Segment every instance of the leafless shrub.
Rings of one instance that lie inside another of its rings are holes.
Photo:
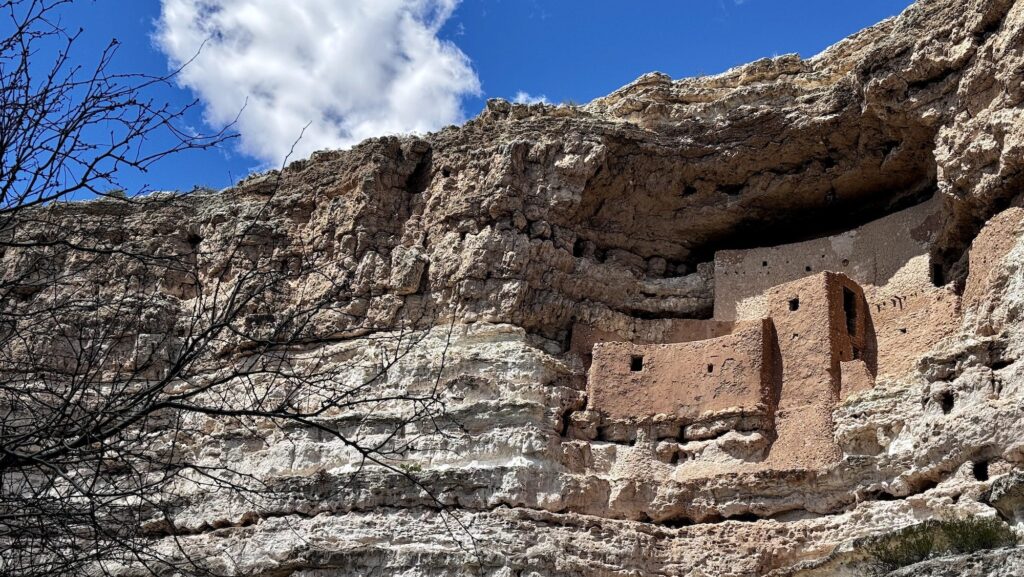
[[[116,42],[105,49],[91,71],[70,63],[78,34],[61,25],[58,10],[70,0],[0,0],[0,10],[9,19],[11,34],[0,40],[0,479],[0,574],[23,577],[118,573],[126,565],[154,572],[209,574],[213,568],[181,551],[159,553],[153,543],[177,534],[176,514],[204,492],[229,491],[258,505],[272,490],[256,475],[196,456],[213,419],[256,436],[269,425],[282,432],[313,431],[344,444],[363,463],[376,463],[416,484],[415,471],[398,463],[416,437],[404,435],[410,423],[422,430],[440,429],[444,410],[439,378],[412,392],[392,385],[388,373],[425,338],[430,319],[408,319],[404,325],[380,328],[368,338],[374,362],[337,362],[329,348],[339,338],[319,320],[334,313],[351,289],[318,254],[288,239],[268,237],[275,184],[263,204],[253,203],[234,227],[213,239],[191,238],[179,243],[133,235],[121,223],[130,211],[154,211],[188,205],[177,195],[145,197],[116,194],[120,170],[139,169],[183,150],[216,146],[233,136],[228,132],[197,136],[178,127],[189,106],[175,108],[149,99],[150,89],[174,78],[110,73]],[[394,417],[365,435],[365,420],[385,408]],[[108,199],[84,204],[62,202],[84,194]],[[168,146],[152,148],[157,131]],[[435,362],[438,376],[444,365],[444,353]],[[50,61],[39,55],[58,45]]]

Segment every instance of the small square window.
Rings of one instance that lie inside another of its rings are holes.
[[[805,267],[805,271],[807,272],[811,272],[812,271],[812,267],[809,265]]]
[[[632,355],[630,363],[630,368],[631,372],[638,372],[643,370],[644,362],[644,357],[641,355]]]
[[[798,310],[800,305],[799,298],[794,298],[790,300],[789,301],[789,310],[792,311],[796,311]]]
[[[762,264],[763,267],[767,267],[768,265],[768,261],[763,261]]]

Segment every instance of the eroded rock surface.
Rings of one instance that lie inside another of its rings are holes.
[[[422,438],[394,462],[422,483],[374,466],[356,473],[359,455],[314,429],[247,429],[213,417],[196,423],[192,458],[254,475],[278,489],[259,503],[221,493],[199,494],[174,517],[180,545],[229,574],[255,577],[371,575],[662,575],[717,576],[856,574],[861,539],[945,514],[1004,514],[1020,526],[1019,478],[1024,462],[1024,231],[1019,207],[1024,159],[1024,3],[1011,0],[921,0],[903,13],[806,60],[792,55],[756,62],[713,77],[676,80],[654,73],[585,106],[518,105],[493,100],[475,120],[425,137],[372,139],[346,152],[324,152],[221,193],[142,202],[130,208],[99,201],[60,210],[80,228],[115,215],[120,225],[106,231],[116,243],[158,250],[202,245],[209,275],[216,271],[218,246],[238,227],[254,222],[249,242],[272,247],[277,260],[315,258],[328,282],[276,297],[283,313],[328,293],[335,301],[314,320],[335,337],[317,353],[370,372],[382,337],[403,321],[425,337],[388,372],[386,386],[408,391],[427,386],[443,356],[441,384],[456,432],[404,431]],[[907,375],[886,376],[844,398],[831,414],[838,460],[823,469],[780,467],[731,474],[692,475],[686,461],[729,462],[760,452],[769,441],[754,427],[712,423],[691,442],[665,444],[647,428],[620,443],[568,433],[587,429],[586,360],[572,353],[573,326],[596,325],[659,343],[672,319],[708,319],[714,308],[714,251],[769,246],[834,235],[933,197],[941,208],[931,255],[947,272],[953,322],[915,321],[942,332],[912,358],[900,358]],[[152,333],[166,332],[196,296],[187,280],[168,275],[155,288],[166,296],[166,310],[154,316]],[[1011,575],[1021,552],[1008,550],[957,561],[964,574]],[[373,414],[334,414],[332,424],[372,435],[400,417],[384,406]],[[2,262],[9,275],[33,266],[9,252]],[[952,574],[939,563],[918,574]]]

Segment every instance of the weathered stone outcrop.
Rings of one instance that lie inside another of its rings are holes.
[[[793,55],[759,61],[716,76],[681,80],[654,73],[586,106],[517,105],[495,99],[475,120],[427,136],[372,139],[350,150],[325,152],[219,193],[153,197],[130,206],[102,200],[52,209],[57,221],[131,249],[171,253],[200,245],[203,275],[216,275],[227,238],[248,226],[247,243],[269,249],[282,265],[313,258],[325,281],[273,296],[282,314],[329,294],[332,304],[312,320],[333,336],[317,352],[369,372],[384,336],[405,320],[425,336],[387,375],[386,385],[402,391],[424,386],[443,353],[445,365],[440,381],[454,428],[445,436],[430,430],[404,432],[423,437],[394,463],[420,481],[372,466],[356,474],[361,458],[347,446],[312,429],[246,429],[221,418],[197,419],[190,457],[259,477],[277,490],[260,502],[221,493],[199,493],[176,514],[178,544],[231,575],[318,577],[349,575],[666,575],[719,576],[856,574],[862,539],[944,514],[1002,514],[1020,527],[1020,508],[1012,484],[1024,466],[1024,228],[1019,207],[1024,177],[1024,3],[1011,0],[920,0],[899,17],[880,23],[807,60]],[[768,439],[735,423],[713,424],[694,442],[663,444],[655,423],[622,442],[572,437],[570,428],[587,429],[586,363],[570,349],[573,326],[590,323],[653,343],[668,330],[667,319],[707,319],[714,309],[714,251],[774,245],[833,235],[935,196],[940,210],[931,257],[943,265],[962,311],[918,352],[900,360],[907,376],[880,376],[872,389],[851,393],[831,412],[836,460],[820,471],[788,466],[716,476],[714,464],[761,452]],[[920,574],[1010,574],[1021,566],[1021,550],[1004,550],[920,568]],[[153,334],[167,333],[195,296],[193,283],[169,273],[153,285],[167,305],[151,318]],[[373,414],[334,414],[332,423],[374,438],[375,426],[399,419],[386,405]],[[8,251],[0,264],[9,276],[37,266]]]

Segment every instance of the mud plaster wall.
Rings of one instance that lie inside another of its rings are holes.
[[[840,396],[840,402],[852,395],[861,392],[869,390],[875,386],[875,377],[869,369],[866,362],[862,360],[854,360],[840,362],[841,385]]]
[[[785,245],[745,250],[724,250],[715,254],[715,295],[714,318],[720,320],[747,320],[767,316],[767,304],[764,293],[773,287],[824,271],[842,272],[862,285],[884,286],[902,271],[905,277],[902,282],[922,286],[931,282],[927,261],[930,243],[939,226],[940,199],[934,196],[931,200],[838,235]],[[924,257],[924,265],[904,268],[915,257]]]
[[[586,323],[578,323],[574,325],[570,344],[570,352],[575,353],[582,361],[585,369],[591,366],[594,345],[598,343],[615,342],[623,342],[637,344],[669,344],[690,342],[711,339],[728,335],[732,333],[735,323],[730,321],[687,319],[679,319],[648,321],[635,319],[625,327],[597,326]]]
[[[990,273],[1007,255],[1024,231],[1024,208],[1013,207],[1003,211],[987,222],[973,242],[969,250],[969,271],[963,296],[963,306],[965,311],[976,312],[991,284]]]
[[[691,423],[705,413],[737,410],[746,413],[765,413],[768,409],[769,380],[773,374],[770,359],[766,362],[766,337],[770,332],[770,320],[741,323],[731,335],[696,342],[650,345],[616,342],[598,343],[593,350],[593,362],[588,383],[589,408],[615,420],[642,420],[657,415],[672,415]]]
[[[711,414],[740,413],[762,419],[761,429],[774,438],[763,461],[719,467],[717,473],[727,470],[811,468],[825,468],[841,456],[833,438],[832,412],[839,399],[873,386],[877,360],[868,303],[861,288],[844,274],[820,273],[769,289],[765,299],[771,318],[736,323],[734,334],[696,342],[649,345],[621,342],[597,343],[594,348],[588,383],[588,409],[599,413],[606,421],[641,422],[665,414],[688,423],[704,420]]]
[[[953,292],[952,287],[926,287],[905,295],[893,296],[884,300],[878,299],[869,306],[877,352],[877,377],[902,378],[916,368],[918,360],[947,336],[955,333],[961,323],[960,306],[960,297]]]
[[[814,468],[824,467],[838,459],[841,453],[833,440],[832,411],[840,396],[841,380],[841,363],[860,357],[870,372],[872,362],[869,338],[870,329],[866,302],[859,286],[845,275],[825,273],[784,284],[768,291],[766,301],[777,335],[779,355],[782,360],[781,387],[775,421],[777,436],[765,464],[773,468],[805,467]],[[854,314],[851,328],[844,305],[844,289],[853,293]],[[857,386],[864,386],[860,377]]]

